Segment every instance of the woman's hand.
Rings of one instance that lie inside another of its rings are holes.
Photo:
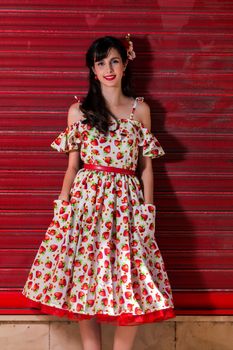
[[[60,194],[58,197],[59,200],[64,200],[68,202],[70,201],[69,195],[64,195]]]

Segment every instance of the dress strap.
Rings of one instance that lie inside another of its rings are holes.
[[[81,102],[80,98],[78,96],[74,95],[74,98],[78,101],[76,102]]]
[[[139,101],[144,101],[144,97],[136,97],[134,102],[130,116],[131,121],[132,120],[134,115],[134,112],[136,108],[138,100]]]

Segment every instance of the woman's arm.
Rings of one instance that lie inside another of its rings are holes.
[[[69,152],[69,156],[67,169],[64,176],[62,187],[61,191],[58,197],[60,199],[62,199],[68,201],[70,200],[69,195],[71,187],[73,183],[75,177],[80,166],[80,152],[76,150],[74,152],[74,150]],[[70,128],[70,125],[79,120],[81,120],[83,115],[79,108],[80,103],[78,102],[73,104],[72,104],[69,109],[68,114],[67,124]]]
[[[142,148],[139,149],[138,167],[139,175],[142,182],[145,202],[145,204],[154,204],[153,196],[154,188],[154,178],[153,173],[152,160],[151,158],[146,156],[146,157],[142,155]],[[140,116],[140,120],[146,128],[150,131],[151,131],[151,118],[150,109],[149,105],[145,102],[139,104],[137,112]]]

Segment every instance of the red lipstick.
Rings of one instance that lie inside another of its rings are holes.
[[[111,80],[115,79],[116,76],[114,75],[110,75],[103,77],[107,80]]]

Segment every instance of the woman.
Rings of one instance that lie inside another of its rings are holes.
[[[150,108],[142,96],[135,98],[130,85],[129,59],[133,60],[136,56],[128,35],[126,44],[111,35],[95,40],[86,53],[86,63],[89,69],[89,91],[83,102],[79,101],[71,105],[68,113],[67,128],[50,144],[54,149],[69,154],[68,164],[59,198],[54,201],[54,216],[39,249],[24,287],[23,294],[37,303],[43,312],[68,317],[79,322],[80,329],[84,350],[101,350],[101,322],[111,323],[117,326],[114,341],[113,350],[131,350],[139,324],[160,321],[175,317],[172,293],[165,266],[154,236],[156,208],[153,202],[153,182],[152,159],[166,154],[156,137],[150,132],[151,126]],[[85,164],[80,167],[80,158]]]

